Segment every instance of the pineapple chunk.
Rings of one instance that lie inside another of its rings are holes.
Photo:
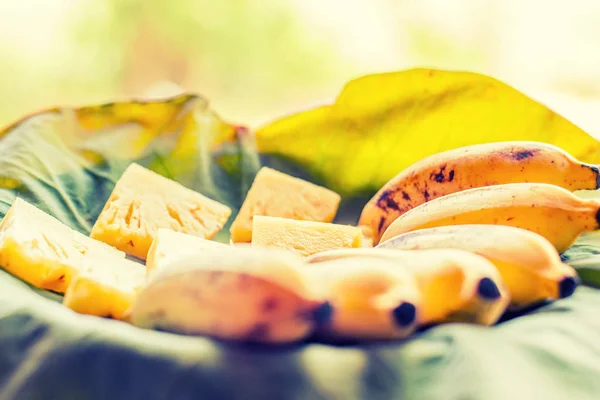
[[[146,259],[148,251],[156,235],[158,228],[166,228],[205,238],[212,238],[222,229],[231,214],[231,209],[175,182],[136,164],[131,164],[119,180],[91,232],[91,236],[139,258]]]
[[[65,294],[63,304],[78,313],[87,314],[103,317],[110,317],[116,319],[124,319],[132,305],[138,292],[145,283],[146,269],[144,265],[124,258],[94,254],[89,254],[83,257],[83,263],[79,274],[74,277]]]
[[[373,247],[373,232],[371,228],[364,225],[359,227],[362,229],[363,241],[362,247],[366,247],[369,248]]]
[[[341,198],[338,194],[330,190],[266,167],[262,167],[258,173],[236,218],[230,228],[232,242],[252,242],[252,220],[255,215],[260,215],[310,221],[331,222],[335,217]]]
[[[292,251],[302,256],[308,256],[320,252],[333,249],[362,247],[363,235],[361,229],[357,227],[310,221],[303,221],[274,217],[254,216],[252,245],[284,248]]]
[[[149,250],[146,265],[148,274],[163,267],[184,258],[202,253],[197,250],[201,249],[219,247],[226,248],[230,246],[217,242],[163,228],[158,228],[156,236]]]
[[[78,273],[84,255],[90,253],[109,254],[118,258],[124,258],[125,254],[112,247],[88,237],[68,227],[56,219],[24,200],[17,198],[0,224],[0,265],[9,272],[32,285],[39,288],[51,290],[62,293],[67,289],[73,276]]]

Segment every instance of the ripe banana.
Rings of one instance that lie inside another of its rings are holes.
[[[513,226],[523,228],[540,234],[552,243],[559,252],[565,251],[582,232],[598,229],[600,214],[600,202],[579,198],[567,190],[554,185],[539,183],[515,183],[470,189],[432,200],[409,211],[398,218],[391,224],[382,236],[381,241],[385,241],[401,234],[420,229],[442,226],[472,224],[488,224]]]
[[[332,260],[349,261],[354,258],[376,258],[391,261],[395,269],[408,271],[414,275],[422,295],[419,317],[419,323],[425,325],[448,322],[466,322],[487,325],[493,325],[504,312],[509,302],[508,294],[498,272],[492,263],[483,257],[467,251],[451,249],[417,250],[409,251],[382,249],[361,249],[332,250],[316,254],[307,259],[308,263],[324,264]],[[325,269],[329,265],[321,265]]]
[[[327,298],[334,310],[332,318],[317,331],[317,335],[328,339],[357,340],[381,340],[406,338],[417,328],[417,317],[421,304],[421,295],[414,276],[405,270],[396,267],[395,263],[381,258],[364,256],[350,259],[336,259],[306,266],[303,271],[307,276],[311,285],[320,297]]]
[[[472,188],[511,183],[544,183],[556,185],[572,191],[588,189],[596,189],[600,187],[600,177],[598,167],[580,162],[560,148],[539,142],[499,142],[464,147],[436,154],[419,161],[403,171],[383,186],[364,208],[358,225],[366,225],[373,231],[374,243],[377,244],[386,228],[398,217],[411,209],[429,201],[446,195]]]
[[[130,321],[135,325],[146,328],[153,328],[180,333],[206,335],[221,339],[266,343],[283,343],[301,340],[311,334],[315,328],[329,319],[332,310],[328,302],[313,298],[300,269],[303,264],[300,259],[283,250],[249,248],[238,246],[234,248],[215,247],[203,249],[197,255],[174,261],[153,274],[148,284],[141,292],[132,308]]]
[[[379,244],[376,248],[387,249],[414,250],[423,249],[448,248],[467,250],[485,257],[494,263],[510,293],[511,309],[517,309],[548,300],[568,297],[574,292],[579,283],[577,273],[572,267],[561,262],[560,256],[550,242],[541,236],[528,230],[503,225],[453,225],[418,230],[402,234]]]

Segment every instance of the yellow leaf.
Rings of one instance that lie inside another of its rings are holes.
[[[162,127],[170,123],[179,116],[185,115],[191,106],[198,107],[207,108],[207,101],[199,96],[191,94],[186,94],[163,101],[159,100],[153,101],[139,101],[119,102],[78,108],[76,111],[78,120],[82,127],[89,130],[99,130],[126,123],[136,123],[152,130]]]
[[[334,104],[295,114],[272,123],[256,131],[257,147],[262,154],[279,156],[301,164],[328,186],[344,194],[376,190],[399,172],[418,160],[435,153],[467,145],[499,141],[526,140],[550,143],[561,147],[583,161],[594,163],[600,162],[600,142],[558,114],[498,80],[475,73],[420,69],[366,76],[347,83]]]

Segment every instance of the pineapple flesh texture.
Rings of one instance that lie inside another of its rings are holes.
[[[299,220],[326,222],[332,222],[338,210],[341,199],[340,195],[328,189],[264,166],[257,174],[255,179],[237,216],[230,228],[231,240],[236,243],[252,241],[253,218],[255,215],[277,217]]]
[[[307,256],[324,251],[345,248],[355,248],[363,246],[363,234],[361,228],[351,226],[309,221],[303,221],[273,217],[261,216],[256,216],[253,221],[253,229],[252,246],[275,247],[289,250],[301,256]]]
[[[147,256],[146,265],[148,275],[168,265],[188,257],[197,255],[201,257],[202,249],[213,248],[221,248],[226,249],[230,246],[217,242],[163,228],[159,228]]]
[[[79,313],[122,320],[125,319],[139,291],[145,283],[146,269],[144,265],[137,262],[104,254],[93,253],[85,255],[78,275],[74,277],[64,296],[63,304],[74,311]]]
[[[89,253],[98,253],[109,254],[116,258],[124,258],[125,254],[112,247],[88,237],[70,228],[51,216],[24,200],[17,198],[5,216],[0,224],[0,266],[17,277],[36,287],[62,293],[67,289],[72,279],[78,272],[84,256]]]
[[[231,209],[224,205],[208,198],[176,182],[134,163],[129,166],[117,183],[110,197],[92,229],[91,236],[129,254],[145,260],[159,228],[165,228],[208,239],[213,238],[223,227],[231,214]]]

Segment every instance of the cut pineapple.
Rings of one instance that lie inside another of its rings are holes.
[[[357,227],[310,221],[303,221],[273,217],[261,216],[254,216],[252,245],[267,247],[276,247],[288,249],[302,256],[308,256],[320,252],[333,249],[362,247],[363,243],[363,237],[362,230]]]
[[[148,251],[159,228],[165,228],[205,238],[212,238],[222,229],[231,214],[230,208],[189,189],[176,182],[135,164],[131,164],[121,177],[92,229],[91,236],[139,258],[146,259]]]
[[[64,305],[79,313],[119,319],[123,319],[134,302],[137,293],[145,283],[146,269],[144,265],[124,258],[119,258],[112,256],[104,256],[96,254],[88,254],[83,257],[83,262],[79,274],[74,277],[65,294],[63,301]]]
[[[193,255],[200,254],[199,249],[203,249],[217,247],[227,248],[227,245],[217,242],[163,228],[159,228],[148,253],[146,265],[148,274],[163,267],[164,266]]]
[[[331,222],[335,217],[341,198],[338,194],[330,190],[266,167],[262,167],[258,173],[236,218],[230,228],[232,242],[252,242],[252,220],[255,215],[260,215],[310,221]]]
[[[90,238],[68,227],[53,217],[25,201],[17,198],[0,224],[0,265],[9,272],[34,286],[62,293],[66,290],[72,278],[78,271],[84,255],[92,253],[109,254],[117,258],[124,258],[125,254],[103,243]]]
[[[362,242],[362,247],[373,247],[373,233],[371,228],[363,225],[364,226],[360,226],[362,233],[363,237]]]

